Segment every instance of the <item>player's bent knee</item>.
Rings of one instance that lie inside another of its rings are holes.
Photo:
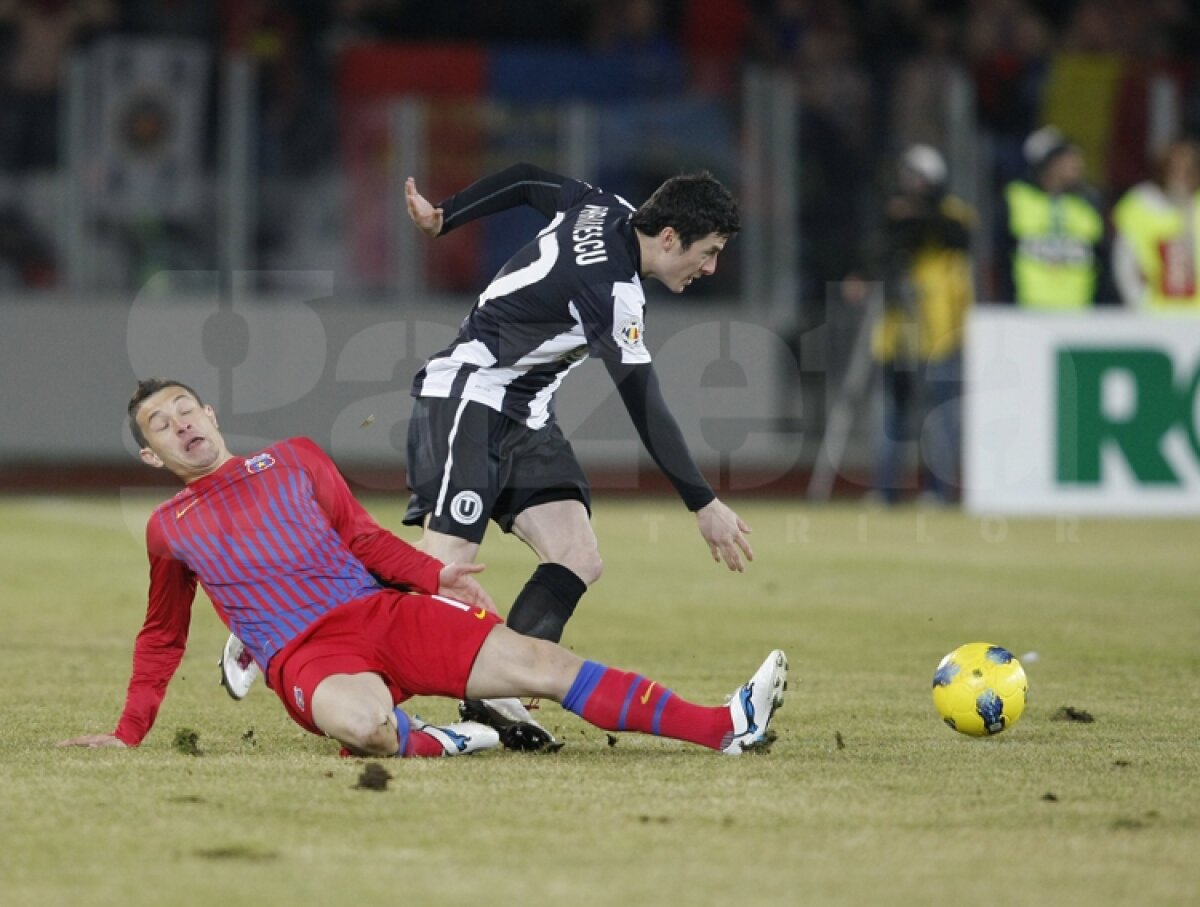
[[[564,565],[583,581],[586,585],[591,586],[600,578],[604,566],[602,558],[596,549],[569,553],[563,560]]]
[[[335,739],[350,749],[364,754],[384,756],[393,754],[398,745],[396,728],[389,714],[385,715],[374,709],[366,710],[354,710],[348,713],[315,717],[317,725],[326,735]]]
[[[312,697],[312,720],[321,731],[353,750],[372,755],[390,755],[397,747],[395,720],[391,708],[391,698],[381,680],[373,675],[341,675],[328,678],[317,685]]]

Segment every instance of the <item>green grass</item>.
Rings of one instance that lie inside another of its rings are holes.
[[[733,760],[667,741],[622,734],[616,744],[551,703],[540,714],[568,745],[554,757],[491,752],[477,758],[388,764],[393,779],[383,792],[355,789],[362,762],[337,759],[335,745],[299,731],[264,687],[235,704],[218,687],[215,659],[226,634],[203,598],[197,602],[189,651],[148,741],[134,751],[62,750],[53,742],[76,734],[111,730],[122,704],[132,640],[142,620],[147,569],[140,531],[153,500],[134,495],[121,498],[0,498],[0,677],[5,695],[0,750],[0,902],[7,905],[212,904],[900,904],[996,902],[1055,905],[1194,904],[1200,901],[1200,770],[1199,525],[1193,521],[982,521],[951,512],[873,511],[788,502],[739,506],[754,527],[755,563],[740,577],[711,563],[691,517],[670,500],[600,504],[594,520],[608,566],[568,630],[568,642],[583,654],[652,676],[693,700],[720,702],[776,646],[791,656],[792,682],[771,754]],[[931,673],[944,652],[974,639],[1001,643],[1025,658],[1031,697],[1022,721],[995,739],[957,736],[938,721],[929,698]],[[523,546],[496,533],[484,545],[485,581],[499,602],[511,601],[533,565]],[[401,501],[367,501],[384,525],[399,526]],[[420,699],[415,706],[427,719],[450,719],[453,703]],[[197,732],[202,755],[184,755],[172,743],[183,728]],[[1092,724],[1053,720],[1062,705],[1091,711]]]

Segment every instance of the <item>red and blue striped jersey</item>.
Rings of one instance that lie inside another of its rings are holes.
[[[272,656],[330,610],[378,591],[382,583],[406,586],[420,592],[437,592],[442,562],[422,553],[378,525],[355,499],[330,458],[309,439],[299,438],[280,442],[249,458],[235,457],[212,474],[192,482],[151,514],[146,535],[151,577],[147,616],[135,646],[133,674],[116,736],[131,745],[141,741],[152,725],[167,687],[183,655],[197,581],[203,587],[222,621],[242,640],[264,673]]]

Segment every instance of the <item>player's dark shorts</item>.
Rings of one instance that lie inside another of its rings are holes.
[[[304,633],[275,655],[268,668],[268,681],[295,722],[313,734],[324,735],[312,718],[313,693],[321,681],[334,674],[376,673],[384,680],[396,704],[418,695],[463,698],[470,673],[483,642],[501,619],[492,612],[436,595],[409,594],[387,589],[342,605],[320,618]]]
[[[590,488],[568,440],[554,421],[536,431],[477,402],[455,399],[417,398],[407,439],[407,483],[412,494],[403,522],[421,526],[429,513],[429,529],[479,544],[483,538],[489,517],[508,533],[519,513],[535,505],[558,500],[579,500],[590,511]]]

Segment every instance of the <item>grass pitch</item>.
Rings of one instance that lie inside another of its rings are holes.
[[[1194,904],[1200,902],[1200,773],[1199,524],[1193,521],[978,520],[952,512],[734,503],[754,528],[755,563],[739,577],[710,562],[690,516],[671,500],[599,503],[595,521],[608,569],[569,627],[567,642],[589,657],[641,672],[694,700],[720,702],[776,646],[789,652],[792,681],[772,753],[734,760],[664,740],[597,732],[551,703],[539,714],[568,746],[553,757],[493,752],[469,759],[390,763],[386,790],[357,788],[365,763],[336,758],[337,745],[299,731],[264,687],[235,704],[218,688],[215,662],[226,633],[202,596],[197,602],[188,653],[148,741],[133,751],[61,750],[52,744],[70,735],[111,730],[122,705],[133,637],[143,616],[147,568],[140,534],[153,499],[130,495],[78,499],[0,498],[0,676],[4,693],[0,762],[0,901],[6,905],[419,904],[920,904],[944,900],[1057,905]],[[1030,681],[1030,702],[1019,724],[994,739],[972,740],[941,726],[930,701],[931,674],[943,653],[975,639],[1003,644],[1022,658]],[[484,544],[485,582],[499,603],[511,601],[533,565],[524,547],[496,533]],[[400,526],[399,499],[366,502],[384,525]],[[453,703],[418,699],[414,708],[427,719],[449,720]],[[1092,723],[1055,719],[1064,706],[1092,714]]]

